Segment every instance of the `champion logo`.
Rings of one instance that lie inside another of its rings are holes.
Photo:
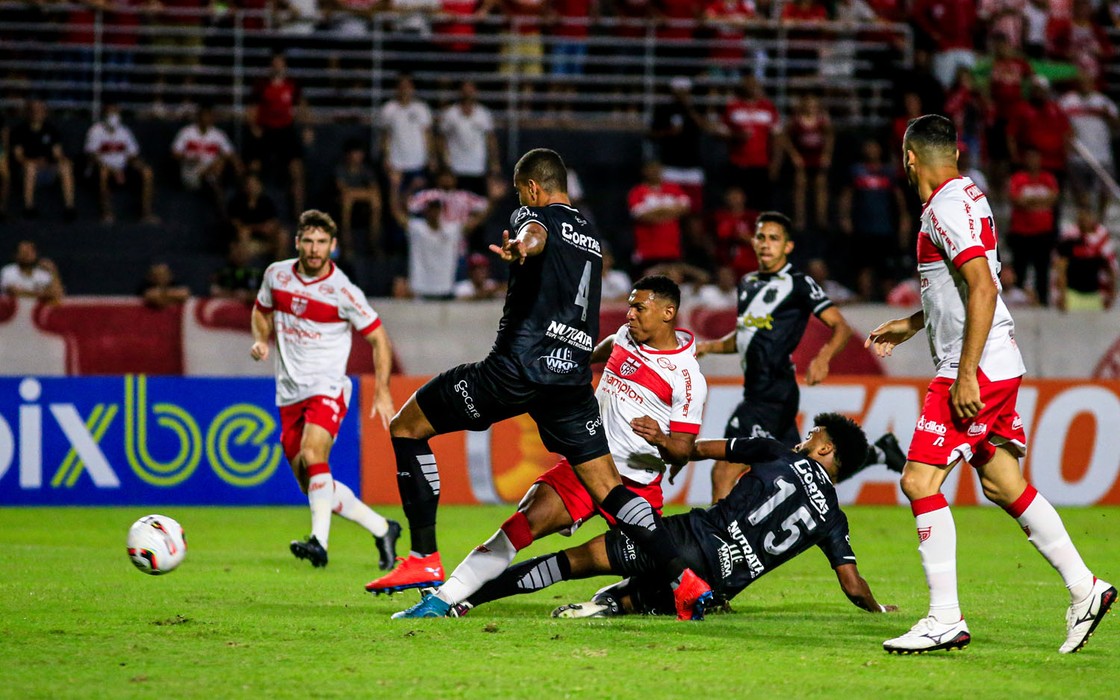
[[[635,358],[628,358],[621,366],[619,370],[620,375],[624,377],[628,377],[636,373],[640,368],[640,364]]]
[[[291,307],[293,314],[300,316],[306,310],[308,303],[308,299],[296,296],[292,298]]]
[[[931,534],[932,527],[927,527],[925,528],[918,528],[917,531],[920,543],[928,540]]]
[[[968,429],[967,434],[971,437],[977,437],[986,433],[988,428],[987,423],[973,423]]]

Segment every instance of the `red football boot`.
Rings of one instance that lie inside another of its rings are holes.
[[[423,557],[409,556],[405,558],[397,557],[398,566],[391,572],[366,584],[365,590],[374,594],[391,593],[413,588],[437,587],[443,583],[444,572],[438,551]]]
[[[713,599],[713,594],[709,585],[690,569],[685,569],[681,577],[680,583],[673,592],[677,613],[677,619],[682,621],[703,620],[705,608]]]

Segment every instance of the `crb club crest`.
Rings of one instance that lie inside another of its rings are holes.
[[[768,304],[772,303],[775,299],[777,294],[777,289],[771,288],[764,293],[763,300],[764,303]]]
[[[636,373],[640,368],[640,364],[635,358],[629,358],[620,366],[619,371],[620,375],[624,377],[628,377]]]
[[[307,308],[308,300],[302,297],[296,297],[292,298],[291,307],[293,315],[301,316]]]

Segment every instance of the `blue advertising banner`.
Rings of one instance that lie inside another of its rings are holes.
[[[274,400],[274,381],[270,378],[241,378],[146,377],[129,375],[122,377],[79,377],[70,378],[0,377],[0,505],[247,505],[306,504],[279,445],[280,423]],[[358,381],[354,392],[351,415],[344,421],[331,455],[332,472],[341,480],[359,490]]]

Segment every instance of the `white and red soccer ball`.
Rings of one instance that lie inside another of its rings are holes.
[[[130,528],[127,540],[127,552],[132,563],[143,572],[152,575],[161,575],[174,570],[184,559],[187,548],[185,533],[180,524],[173,519],[163,515],[153,514],[139,519]]]

